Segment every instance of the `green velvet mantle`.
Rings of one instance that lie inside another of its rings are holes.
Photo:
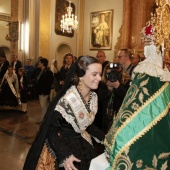
[[[106,150],[109,155],[110,159],[110,166],[107,170],[159,170],[170,170],[170,104],[170,84],[167,82],[162,82],[157,78],[149,76],[145,74],[136,74],[136,75],[126,95],[117,117],[114,121],[111,128],[106,136],[104,144],[105,144]]]

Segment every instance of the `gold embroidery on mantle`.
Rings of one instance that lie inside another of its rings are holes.
[[[126,151],[125,150],[129,147],[147,132],[155,125],[157,124],[157,122],[161,120],[167,113],[170,107],[170,102],[165,109],[160,115],[155,118],[156,119],[152,122],[137,135],[128,142],[125,146],[121,148],[115,157],[114,161],[113,161],[112,165],[115,169],[118,160],[122,153]],[[161,94],[164,89],[170,84],[168,82],[166,83],[150,98],[145,102],[143,106],[139,108],[140,109],[133,114],[135,115],[133,115],[128,119],[124,122],[120,128],[118,128],[117,132],[116,132],[112,141],[112,144],[114,140],[115,142],[116,137],[121,130],[133,119],[135,118],[133,117],[136,117],[138,113],[142,110],[152,101],[160,94]],[[111,147],[111,148],[115,145],[113,145],[109,147]]]
[[[152,161],[152,166],[154,167],[150,167],[146,165],[143,164],[145,163],[141,160],[137,160],[136,163],[136,167],[141,170],[143,169],[142,166],[145,167],[145,170],[153,170],[151,169],[156,170],[158,169],[158,161],[162,159],[166,159],[167,157],[167,160],[166,160],[162,163],[161,170],[169,170],[167,169],[168,167],[168,157],[170,156],[170,152],[168,153],[161,153],[158,157],[157,159],[156,155],[154,155]]]
[[[110,152],[114,146],[115,140],[120,131],[133,119],[137,116],[140,111],[142,110],[162,92],[169,84],[168,82],[166,83],[153,95],[147,100],[146,101],[143,105],[136,110],[133,115],[130,115],[132,116],[126,119],[126,120],[120,127],[116,127],[116,131],[113,137],[111,143],[110,141],[110,145],[107,140],[104,141],[105,145],[109,148]],[[118,153],[115,157],[115,158],[112,164],[112,167],[115,168],[117,161],[121,155],[127,148],[128,147],[129,147],[143,135],[148,131],[159,121],[166,115],[169,109],[170,105],[170,103],[165,110],[151,123],[142,131],[134,138],[125,145]],[[113,129],[112,127],[110,130]]]

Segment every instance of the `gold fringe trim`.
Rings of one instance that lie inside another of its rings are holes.
[[[170,84],[168,82],[166,83],[154,94],[147,100],[146,101],[138,110],[134,112],[134,114],[123,123],[117,130],[111,142],[112,144],[111,146],[106,140],[105,143],[109,148],[111,151],[114,146],[115,142],[115,140],[118,134],[130,121],[136,117],[141,110],[142,110],[151,102],[160,94],[161,94],[164,89]],[[152,122],[142,131],[133,139],[126,144],[128,146],[124,146],[115,157],[114,162],[113,160],[112,166],[113,168],[112,169],[116,167],[116,163],[118,159],[118,158],[122,153],[123,152],[126,150],[124,149],[131,145],[141,137],[155,125],[157,124],[157,122],[161,120],[167,113],[170,106],[170,105],[169,103],[166,109],[165,109],[163,113],[161,113],[159,117],[158,117]]]

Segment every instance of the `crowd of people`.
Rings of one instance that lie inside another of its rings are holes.
[[[41,120],[36,124],[40,124],[40,128],[34,141],[28,153],[24,166],[24,170],[45,169],[86,170],[89,168],[91,160],[105,151],[105,147],[109,158],[118,160],[116,150],[112,150],[114,140],[117,142],[113,135],[116,128],[120,127],[131,113],[133,113],[144,104],[144,100],[148,100],[150,95],[154,94],[158,88],[162,87],[164,83],[160,82],[157,78],[153,78],[148,75],[147,69],[141,72],[146,61],[150,54],[145,54],[146,58],[142,59],[138,53],[132,54],[129,49],[120,49],[112,63],[108,61],[104,51],[101,50],[97,52],[96,57],[88,56],[81,56],[77,58],[70,53],[65,54],[63,58],[63,65],[59,68],[57,60],[52,60],[50,67],[47,58],[39,57],[35,67],[31,65],[31,59],[28,59],[25,66],[18,60],[16,55],[12,55],[13,61],[10,66],[5,55],[0,55],[0,109],[4,108],[8,110],[10,106],[19,110],[23,113],[27,113],[27,106],[28,96],[30,92],[29,87],[31,85],[35,88],[35,92],[39,100],[42,112]],[[138,151],[134,147],[125,154],[132,155],[132,161],[140,162],[140,159],[133,157],[135,151],[138,155]],[[110,166],[122,167],[121,163],[112,161]],[[165,59],[164,66],[169,64]],[[153,83],[157,83],[157,86],[153,88]],[[166,120],[164,120],[165,126],[168,127]],[[143,87],[136,89],[139,84]],[[146,137],[151,137],[150,132]],[[125,151],[121,151],[122,157]],[[153,146],[158,146],[158,142]],[[102,145],[105,139],[105,145]],[[122,133],[120,136],[126,134]]]
[[[40,128],[35,140],[28,153],[24,166],[24,170],[30,169],[34,169],[42,167],[56,169],[67,169],[65,170],[78,169],[86,170],[89,168],[91,160],[104,151],[103,147],[98,147],[98,143],[103,146],[104,135],[107,133],[113,121],[112,119],[117,116],[117,113],[123,101],[125,95],[130,85],[131,79],[129,72],[126,72],[122,63],[117,62],[115,63],[107,61],[106,58],[105,52],[101,50],[97,52],[96,57],[86,56],[80,56],[75,62],[73,55],[69,53],[63,57],[63,65],[60,70],[57,67],[57,61],[53,59],[52,63],[54,64],[51,68],[54,78],[52,83],[51,94],[53,99],[48,107],[45,108],[41,123]],[[96,148],[101,150],[101,152],[97,152]],[[47,154],[50,159],[46,160]],[[75,145],[78,148],[75,150]]]

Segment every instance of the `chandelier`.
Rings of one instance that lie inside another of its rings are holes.
[[[74,14],[72,14],[73,8],[71,6],[71,1],[69,1],[69,6],[67,8],[67,14],[66,14],[62,16],[61,25],[60,24],[61,29],[63,32],[63,34],[65,30],[66,31],[69,33],[72,33],[72,29],[75,30],[77,29],[78,25],[77,16],[74,16]]]

